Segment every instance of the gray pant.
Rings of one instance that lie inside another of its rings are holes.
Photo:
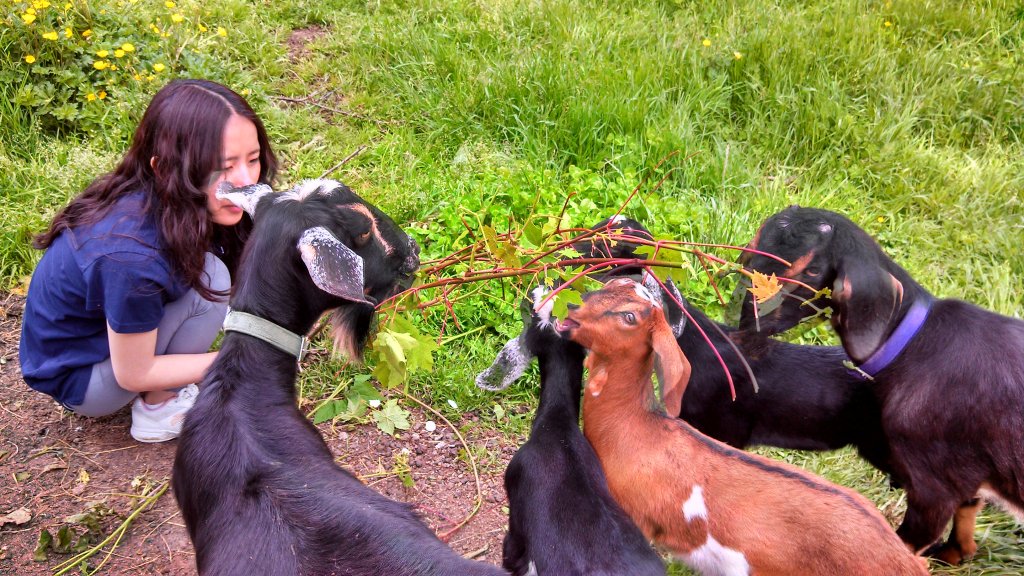
[[[194,354],[207,352],[221,329],[227,310],[227,301],[212,302],[205,300],[194,290],[190,289],[182,298],[167,304],[164,310],[164,315],[157,329],[156,354]],[[110,358],[93,366],[90,380],[82,404],[68,407],[76,413],[84,416],[95,417],[111,414],[132,401],[139,393],[120,388],[114,375]],[[204,270],[206,285],[215,290],[227,290],[230,286],[230,276],[224,262],[207,252]]]

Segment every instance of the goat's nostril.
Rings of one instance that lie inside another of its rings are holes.
[[[581,307],[577,304],[576,304],[571,303],[567,304],[567,309],[571,311],[574,311],[579,309]]]

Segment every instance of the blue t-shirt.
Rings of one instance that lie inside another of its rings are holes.
[[[92,366],[110,357],[107,323],[118,333],[143,333],[156,329],[163,316],[165,304],[183,296],[189,288],[175,271],[164,249],[161,235],[154,218],[145,211],[146,197],[140,192],[120,198],[100,221],[64,231],[53,240],[33,274],[25,305],[19,353],[23,377],[31,388],[50,395],[65,405],[81,405],[90,379]]]

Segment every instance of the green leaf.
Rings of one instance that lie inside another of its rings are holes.
[[[537,248],[543,245],[545,236],[541,228],[531,221],[523,228],[523,237],[530,245],[529,247]]]
[[[324,422],[332,420],[338,416],[342,409],[343,400],[333,400],[322,405],[314,414],[313,419],[313,424],[320,424]]]
[[[567,288],[556,294],[553,300],[552,316],[559,318],[565,318],[568,311],[568,304],[574,304],[578,305],[582,304],[582,294],[573,288]]]
[[[43,529],[40,533],[37,545],[34,551],[33,556],[34,561],[39,562],[43,562],[47,561],[48,557],[47,553],[54,539],[47,529]]]
[[[408,421],[409,412],[399,406],[397,400],[391,399],[380,409],[375,412],[373,417],[377,424],[379,429],[388,434],[393,436],[396,429],[405,430],[409,429],[410,425]]]
[[[53,544],[54,551],[61,553],[66,553],[71,551],[72,542],[76,534],[69,526],[65,525],[58,530],[56,538]]]

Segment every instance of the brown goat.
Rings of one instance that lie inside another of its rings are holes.
[[[558,330],[591,351],[586,362],[589,372],[583,403],[584,432],[601,460],[611,492],[647,536],[704,575],[927,575],[927,561],[909,551],[874,506],[856,492],[830,483],[796,467],[737,450],[705,436],[681,420],[667,416],[651,386],[651,372],[657,372],[668,414],[678,414],[691,370],[664,317],[661,305],[644,287],[629,279],[620,279],[584,296],[583,305],[570,311]]]

